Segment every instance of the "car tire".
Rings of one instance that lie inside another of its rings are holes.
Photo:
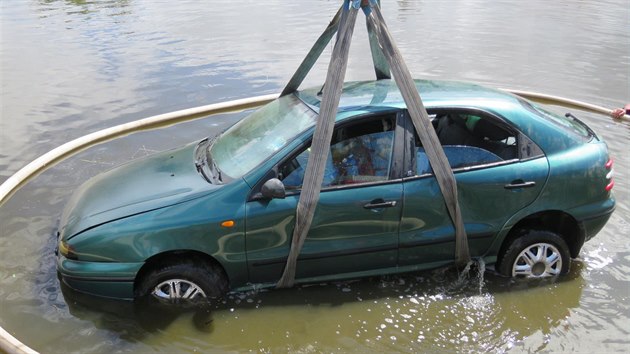
[[[185,260],[161,264],[147,273],[140,281],[136,288],[135,295],[138,298],[152,296],[158,300],[170,303],[183,303],[199,301],[204,301],[208,299],[218,298],[224,295],[228,289],[227,281],[222,271],[216,267],[201,261]]]
[[[550,231],[538,230],[522,230],[520,236],[513,240],[501,257],[498,267],[498,271],[503,275],[510,277],[541,278],[560,275],[568,273],[571,261],[569,249],[565,241],[558,235]]]

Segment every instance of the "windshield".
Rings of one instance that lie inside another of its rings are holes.
[[[317,115],[297,98],[293,95],[286,95],[266,105],[240,121],[218,137],[209,149],[210,159],[220,173],[231,178],[238,178],[250,171],[284,146],[302,132],[315,125]]]

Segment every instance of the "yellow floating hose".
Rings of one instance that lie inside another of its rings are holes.
[[[613,109],[609,109],[599,106],[579,101],[561,97],[528,91],[508,89],[501,89],[501,90],[512,93],[530,100],[545,104],[557,105],[572,108],[574,108],[594,113],[606,115],[612,118]],[[616,120],[620,121],[630,122],[630,115],[624,114],[621,118]]]
[[[216,114],[241,111],[259,106],[278,98],[276,94],[272,94],[207,105],[158,115],[119,125],[92,133],[73,140],[58,147],[41,156],[18,171],[0,185],[0,207],[21,186],[31,178],[51,167],[58,162],[87,148],[119,137],[140,131],[155,129],[198,118]]]

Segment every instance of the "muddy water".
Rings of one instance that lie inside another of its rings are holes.
[[[601,116],[579,113],[608,143],[615,160],[617,210],[603,231],[583,248],[569,275],[554,281],[516,285],[474,269],[465,279],[445,270],[332,284],[320,284],[290,290],[237,294],[210,308],[181,312],[80,296],[60,287],[54,268],[54,232],[60,212],[72,191],[84,180],[113,166],[219,132],[238,120],[242,114],[216,116],[158,131],[137,134],[91,148],[63,162],[31,181],[0,209],[0,325],[32,347],[43,352],[222,352],[245,351],[278,352],[415,352],[628,351],[630,347],[630,249],[628,215],[630,211],[629,126]],[[0,182],[43,153],[71,139],[99,129],[164,112],[237,98],[278,92],[331,17],[340,2],[319,0],[246,2],[181,0],[41,1],[1,1],[0,61],[1,65]],[[630,3],[626,1],[384,1],[385,17],[415,77],[468,80],[498,87],[525,89],[554,94],[612,107],[630,101]],[[366,36],[358,24],[348,72],[348,80],[372,79]],[[320,84],[327,64],[322,60],[307,80],[306,86]]]

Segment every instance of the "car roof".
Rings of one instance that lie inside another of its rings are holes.
[[[423,102],[427,109],[442,107],[450,107],[475,108],[497,112],[503,111],[503,109],[511,110],[521,105],[517,97],[509,93],[466,82],[434,80],[414,80]],[[344,84],[339,106],[337,120],[341,119],[351,112],[380,110],[406,107],[400,91],[393,80],[380,80],[376,81],[364,81],[348,82]],[[297,96],[318,113],[322,97],[321,92],[322,86],[298,91]]]
[[[547,153],[563,150],[568,146],[583,142],[584,138],[552,122],[538,113],[534,113],[534,109],[529,101],[507,92],[471,83],[456,81],[428,80],[414,80],[416,86],[426,109],[430,111],[442,108],[451,109],[468,109],[484,111],[497,115],[509,122],[535,142]],[[387,80],[347,82],[344,84],[336,119],[339,122],[365,113],[390,111],[394,109],[405,109],[406,107],[400,91],[393,80]],[[308,89],[295,93],[300,99],[318,113],[322,95],[321,94],[322,86]]]

